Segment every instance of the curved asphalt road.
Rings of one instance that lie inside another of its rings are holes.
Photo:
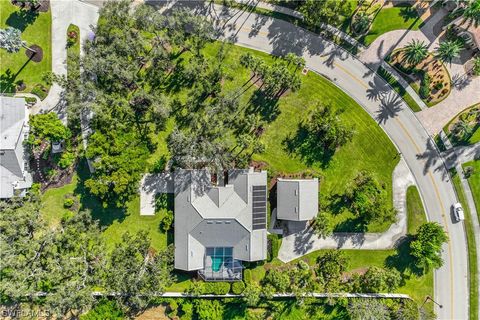
[[[468,266],[466,242],[463,223],[453,223],[450,206],[458,200],[442,160],[430,137],[414,115],[400,97],[387,85],[385,81],[374,73],[365,65],[338,47],[303,29],[281,20],[218,6],[209,6],[210,10],[205,10],[199,2],[190,2],[174,4],[174,8],[184,5],[198,5],[199,13],[215,19],[224,32],[224,36],[239,45],[276,55],[283,55],[289,52],[293,52],[304,57],[308,68],[327,77],[349,94],[353,98],[378,122],[397,146],[410,168],[416,180],[430,221],[435,221],[441,224],[449,234],[450,242],[444,246],[443,257],[445,262],[443,267],[435,271],[435,300],[444,308],[434,307],[439,319],[468,319]]]
[[[410,168],[416,180],[430,221],[435,221],[441,224],[449,234],[450,242],[444,246],[443,258],[445,262],[443,267],[435,271],[435,300],[444,308],[434,307],[439,319],[468,319],[468,265],[466,241],[463,223],[454,223],[451,213],[451,205],[457,201],[456,195],[442,160],[433,142],[414,114],[395,92],[387,84],[383,79],[372,72],[369,68],[349,54],[318,36],[284,21],[237,10],[216,6],[214,11],[202,12],[210,17],[216,17],[218,25],[222,27],[227,38],[242,46],[276,55],[283,55],[289,52],[293,52],[304,57],[308,68],[327,77],[349,94],[353,98],[378,122],[397,146]]]

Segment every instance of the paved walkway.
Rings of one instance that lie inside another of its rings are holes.
[[[475,160],[480,160],[480,142],[469,146],[461,146],[450,149],[444,142],[445,146],[446,145],[448,150],[442,153],[442,155],[448,168],[452,168],[458,166],[456,165]]]
[[[392,225],[385,233],[335,233],[332,237],[322,238],[318,237],[304,222],[289,222],[288,226],[289,234],[283,237],[278,257],[282,262],[288,262],[320,249],[363,249],[368,250],[389,249],[393,248],[402,237],[407,233],[406,193],[407,187],[416,183],[405,161],[402,159],[393,172],[393,190],[394,206],[397,211],[397,222]]]
[[[268,10],[274,12],[283,13],[281,14],[289,15],[298,19],[299,19],[303,20],[303,15],[299,12],[286,7],[260,1],[256,0],[235,0],[235,2],[242,4],[248,5],[250,6]]]

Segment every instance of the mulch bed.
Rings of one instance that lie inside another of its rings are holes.
[[[18,91],[22,91],[26,89],[26,84],[23,82],[21,82],[17,84],[16,89]]]
[[[35,51],[36,52],[29,51],[31,50],[26,50],[25,53],[28,58],[34,62],[38,62],[42,61],[43,57],[43,49],[37,45],[33,45],[29,47],[30,49]]]
[[[40,12],[48,12],[50,8],[50,1],[48,0],[41,0],[40,3],[39,8],[38,6],[36,10]]]
[[[425,72],[431,77],[430,88],[430,94],[426,101],[432,105],[436,104],[446,98],[451,90],[451,81],[446,67],[436,58],[431,53],[424,60],[414,67]],[[398,50],[391,55],[390,63],[398,70],[397,64],[407,67],[403,54],[403,50]],[[417,87],[420,87],[421,79],[415,74],[407,74],[411,81],[415,83]],[[440,83],[444,85],[439,89],[435,89],[435,85]],[[405,74],[401,69],[400,71]]]
[[[18,1],[13,0],[15,1],[11,1],[12,4],[17,6],[25,10],[30,10],[40,12],[48,12],[50,8],[50,0],[40,0],[38,5],[34,7],[28,2]]]

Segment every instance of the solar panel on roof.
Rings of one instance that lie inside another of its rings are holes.
[[[266,186],[253,186],[252,189],[253,190],[252,195],[252,229],[255,230],[262,229],[266,229],[266,201],[267,193]]]

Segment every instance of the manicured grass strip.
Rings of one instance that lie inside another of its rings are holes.
[[[31,92],[37,83],[46,87],[48,92],[49,85],[42,79],[46,73],[51,71],[52,64],[51,47],[51,11],[38,13],[28,10],[22,10],[7,0],[4,0],[0,2],[0,28],[14,27],[18,29],[22,32],[21,36],[22,40],[26,41],[28,47],[35,44],[41,47],[43,51],[43,60],[37,63],[29,60],[25,53],[26,49],[21,48],[19,52],[13,53],[8,53],[5,49],[0,49],[0,92],[11,93],[16,92],[16,85],[19,81],[23,81],[26,86],[22,92]],[[40,90],[37,89],[37,93],[41,96]]]
[[[422,224],[426,222],[426,215],[420,195],[416,186],[410,186],[407,190],[407,230],[408,234],[415,234],[418,227]]]
[[[412,111],[417,112],[421,111],[420,107],[417,103],[405,89],[400,84],[396,79],[394,79],[396,78],[383,68],[381,67],[380,66],[377,72],[382,78],[390,84],[390,85],[402,98]]]
[[[465,227],[467,240],[468,254],[469,283],[469,320],[475,320],[479,319],[478,308],[479,299],[477,265],[477,254],[475,241],[475,237],[470,210],[464,193],[460,178],[457,172],[453,169],[451,172],[453,184],[460,202],[464,210],[465,216]]]
[[[415,9],[409,4],[402,6],[399,5],[394,7],[381,9],[379,13],[375,16],[370,29],[366,36],[362,37],[359,41],[367,46],[371,44],[375,39],[381,35],[390,31],[403,29],[406,30],[418,30],[422,22]]]
[[[467,167],[472,167],[474,168],[474,172],[468,179],[469,184],[474,200],[479,221],[480,219],[480,160],[477,160],[465,163],[462,165],[464,169]]]
[[[68,35],[72,33],[72,32],[76,33],[77,36],[76,41],[71,43],[67,44],[67,74],[74,72],[76,71],[72,69],[76,66],[75,65],[71,60],[71,59],[68,57],[73,55],[77,57],[81,56],[80,55],[80,31],[79,27],[73,24],[70,24],[67,30],[67,42],[69,38]]]

